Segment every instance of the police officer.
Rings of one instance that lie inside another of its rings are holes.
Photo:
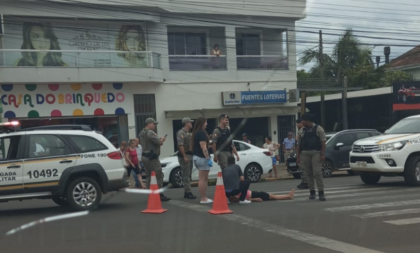
[[[159,138],[155,131],[157,123],[153,118],[149,118],[145,121],[146,125],[144,129],[140,132],[139,136],[140,142],[143,146],[142,162],[144,163],[146,171],[147,177],[147,188],[150,188],[151,174],[152,170],[156,173],[156,177],[159,188],[163,188],[163,176],[161,164],[159,159],[160,151],[160,147],[166,139],[166,137]],[[162,192],[160,195],[161,201],[168,201],[171,199],[164,196]]]
[[[310,191],[309,199],[315,199],[316,196],[315,191],[315,186],[314,181],[316,181],[317,186],[318,190],[319,200],[324,201],[326,200],[324,193],[324,188],[322,170],[322,163],[325,159],[325,146],[326,140],[325,133],[324,129],[320,126],[314,123],[314,116],[310,114],[304,114],[301,118],[302,123],[303,127],[299,134],[298,145],[297,159],[298,163],[303,164],[305,169]]]
[[[229,126],[229,118],[227,114],[223,114],[219,116],[219,126],[214,129],[212,136],[212,147],[214,155],[214,162],[218,163],[221,169],[223,169],[227,166],[227,162],[228,158],[232,156],[232,152],[234,154],[239,162],[239,156],[235,147],[232,142],[231,133]]]
[[[302,181],[301,182],[297,187],[299,189],[309,189],[309,187],[307,181],[306,172],[302,163],[299,165],[301,172],[301,177]],[[300,118],[295,122],[297,123],[298,133],[296,136],[296,140],[298,140],[303,127],[301,122],[301,118]],[[297,142],[296,143],[297,145]]]
[[[192,159],[194,157],[190,148],[191,144],[191,135],[190,131],[192,128],[192,124],[194,121],[187,117],[182,119],[183,128],[178,131],[176,135],[178,148],[179,149],[178,154],[178,160],[182,170],[183,174],[184,194],[184,198],[189,199],[196,199],[196,196],[192,195],[190,181],[193,165]]]

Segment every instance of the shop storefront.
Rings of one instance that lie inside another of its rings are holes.
[[[89,125],[93,129],[100,132],[116,146],[118,146],[120,141],[128,139],[128,116],[133,116],[132,109],[132,95],[127,95],[127,89],[124,84],[120,83],[104,84],[97,83],[93,84],[1,84],[2,91],[1,100],[3,108],[3,116],[7,121],[16,120],[20,121],[21,127],[24,128],[47,125],[78,124]]]

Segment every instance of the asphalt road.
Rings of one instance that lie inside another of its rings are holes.
[[[419,252],[420,208],[419,188],[405,187],[402,178],[383,178],[377,186],[365,186],[357,176],[341,176],[325,179],[327,202],[307,200],[307,190],[298,190],[294,201],[273,201],[243,205],[233,203],[228,206],[235,214],[214,216],[206,212],[212,207],[198,204],[198,200],[192,201],[183,199],[183,189],[169,189],[165,194],[174,200],[162,205],[169,211],[159,215],[141,214],[147,203],[147,196],[134,194],[122,193],[104,196],[103,203],[100,208],[86,216],[43,224],[30,228],[9,236],[4,236],[7,231],[26,223],[49,216],[67,213],[66,209],[57,206],[50,200],[34,200],[19,202],[0,203],[0,251],[9,253],[20,252],[77,252],[114,253],[139,251],[144,252],[208,253],[212,252],[309,252],[313,253],[346,252],[368,253],[379,252]],[[284,193],[297,185],[299,180],[283,180],[253,184],[250,189],[279,193]],[[209,187],[209,195],[213,197],[214,187]]]

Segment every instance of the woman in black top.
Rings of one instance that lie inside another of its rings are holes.
[[[204,116],[197,119],[193,130],[191,142],[191,146],[193,153],[193,160],[195,167],[197,167],[199,171],[199,181],[198,186],[201,199],[200,203],[205,204],[214,202],[210,199],[206,195],[208,180],[208,176],[210,169],[209,162],[211,163],[210,155],[207,148],[209,144],[209,138],[207,132],[205,131],[207,124],[207,120]]]

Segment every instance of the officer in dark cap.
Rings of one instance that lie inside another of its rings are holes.
[[[218,163],[221,169],[223,169],[227,166],[227,162],[228,158],[232,156],[232,152],[236,157],[238,162],[240,159],[236,149],[232,142],[233,136],[231,136],[231,131],[229,127],[229,118],[227,114],[223,114],[219,116],[219,126],[214,129],[212,136],[212,147],[214,155],[214,161]]]
[[[315,191],[315,180],[317,185],[318,191],[319,200],[324,201],[326,200],[324,193],[323,175],[322,172],[322,163],[325,159],[325,148],[326,138],[324,129],[320,126],[314,123],[314,115],[306,113],[301,118],[303,128],[299,135],[298,144],[297,158],[298,163],[303,164],[305,170],[310,191],[309,199],[315,199],[316,196]]]

